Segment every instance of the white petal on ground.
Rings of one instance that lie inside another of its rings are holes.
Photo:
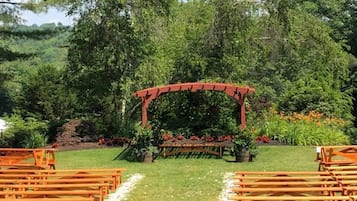
[[[135,174],[129,178],[126,182],[122,183],[118,189],[113,193],[109,195],[108,194],[108,199],[105,201],[120,201],[125,200],[128,195],[130,192],[140,180],[144,178],[144,175],[140,174]]]
[[[223,179],[223,183],[224,185],[221,193],[219,197],[219,201],[229,201],[229,197],[232,193],[231,190],[234,184],[233,185],[233,181],[232,178],[234,174],[230,172],[226,172],[224,175]]]

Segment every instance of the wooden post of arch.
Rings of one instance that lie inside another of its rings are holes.
[[[171,92],[182,91],[187,90],[192,92],[196,92],[199,90],[207,90],[220,91],[224,92],[231,97],[235,99],[240,106],[241,127],[245,129],[246,125],[245,109],[244,100],[246,95],[254,93],[255,89],[248,87],[242,87],[230,84],[220,83],[202,83],[196,82],[198,83],[186,83],[166,85],[161,87],[149,88],[138,91],[134,93],[134,96],[141,97],[142,105],[142,126],[145,126],[148,120],[147,114],[147,110],[152,100],[156,98],[165,93]]]

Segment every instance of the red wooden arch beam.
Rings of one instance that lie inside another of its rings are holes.
[[[170,92],[184,91],[187,90],[192,92],[196,92],[200,90],[221,91],[224,92],[228,95],[236,100],[236,102],[240,104],[241,108],[241,127],[244,128],[246,127],[245,109],[244,102],[246,95],[252,94],[256,91],[254,88],[238,86],[237,85],[221,83],[203,83],[198,82],[194,83],[187,83],[173,84],[157,87],[144,89],[142,90],[136,91],[133,95],[142,99],[142,126],[146,125],[147,121],[147,110],[152,100],[158,97],[162,94]]]

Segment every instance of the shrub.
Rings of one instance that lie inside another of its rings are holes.
[[[15,147],[27,148],[31,148],[44,147],[47,142],[47,137],[45,134],[47,130],[47,125],[45,122],[41,122],[33,118],[29,118],[23,119],[18,115],[14,115],[7,119],[10,126],[8,130],[6,130],[5,135],[8,142],[6,146]]]
[[[343,129],[346,125],[345,121],[341,119],[331,118],[326,117],[320,113],[312,111],[307,114],[296,113],[288,114],[273,112],[269,113],[264,131],[271,139],[277,140],[283,143],[295,145],[333,145],[348,144],[350,143],[349,138],[343,131]]]

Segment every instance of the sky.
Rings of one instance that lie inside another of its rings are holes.
[[[56,24],[60,22],[64,25],[73,25],[73,17],[69,17],[63,12],[61,12],[54,8],[49,8],[47,13],[40,13],[36,14],[30,11],[23,11],[21,15],[22,17],[25,21],[23,24],[31,26],[31,25],[35,24],[40,25],[46,23],[56,23]]]
[[[6,122],[4,120],[0,119],[0,133],[6,130],[7,129]]]

